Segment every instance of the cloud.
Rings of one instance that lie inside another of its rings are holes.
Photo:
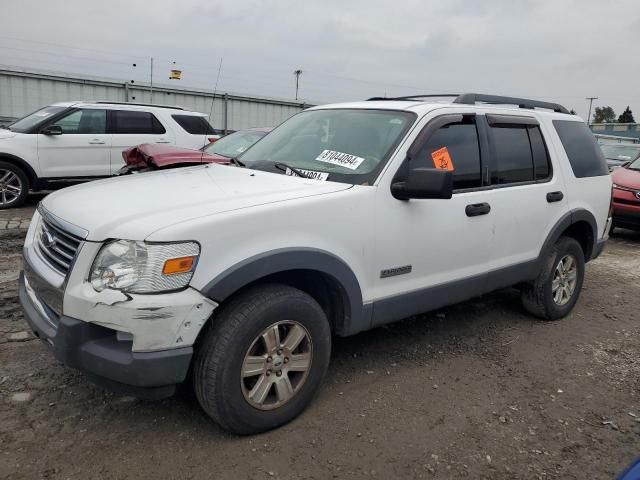
[[[596,0],[486,0],[408,1],[354,0],[349,1],[239,0],[234,2],[202,0],[111,1],[67,0],[45,9],[39,0],[23,0],[4,6],[0,24],[0,63],[28,66],[145,81],[148,76],[148,56],[155,59],[157,80],[168,84],[167,73],[174,60],[184,72],[183,85],[212,88],[221,56],[224,60],[219,90],[291,98],[294,94],[293,69],[302,68],[301,96],[312,102],[352,100],[375,95],[398,95],[412,93],[477,91],[545,98],[565,104],[586,116],[586,96],[599,96],[598,105],[610,104],[619,113],[627,104],[640,106],[640,95],[634,85],[640,73],[640,64],[634,60],[640,36],[640,8],[635,0],[604,2]]]

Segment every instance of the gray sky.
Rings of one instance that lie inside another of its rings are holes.
[[[475,92],[523,96],[559,102],[586,118],[589,96],[599,96],[594,105],[611,105],[618,115],[628,103],[640,121],[640,63],[638,59],[640,40],[640,2],[636,0],[441,0],[411,0],[390,2],[378,0],[239,0],[229,1],[207,0],[57,0],[0,0],[0,64],[88,74],[142,82],[148,80],[149,56],[155,57],[154,82],[213,89],[219,63],[223,58],[218,90],[284,98],[295,97],[293,69],[302,68],[300,97],[312,103],[363,99],[375,95],[399,95],[416,93]],[[173,60],[184,73],[182,81],[170,83],[167,76]]]

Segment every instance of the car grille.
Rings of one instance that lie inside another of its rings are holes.
[[[36,241],[38,250],[47,263],[56,270],[65,275],[67,274],[78,252],[83,239],[66,231],[62,228],[49,221],[43,216],[41,219],[38,232],[36,234]]]

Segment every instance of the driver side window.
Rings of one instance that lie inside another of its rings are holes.
[[[75,111],[56,121],[53,125],[61,127],[64,134],[102,134],[106,132],[106,110],[90,109],[82,109]]]
[[[421,148],[418,153],[411,161],[414,167],[433,168],[445,168],[453,171],[453,190],[473,188],[482,186],[481,164],[479,140],[474,116],[465,116],[461,122],[447,124],[434,132]]]

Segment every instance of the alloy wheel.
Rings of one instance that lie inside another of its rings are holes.
[[[554,302],[560,306],[566,305],[572,297],[575,291],[577,283],[577,262],[575,257],[571,254],[567,254],[559,261],[556,267],[552,283],[552,293]]]
[[[20,196],[24,187],[20,178],[16,173],[10,170],[0,169],[0,205],[5,206],[15,202]]]
[[[273,324],[265,329],[254,341],[244,357],[241,372],[241,382],[242,390],[245,400],[253,407],[262,410],[270,410],[280,407],[292,399],[305,383],[311,366],[312,356],[312,344],[310,334],[303,325],[295,321],[285,320]]]

